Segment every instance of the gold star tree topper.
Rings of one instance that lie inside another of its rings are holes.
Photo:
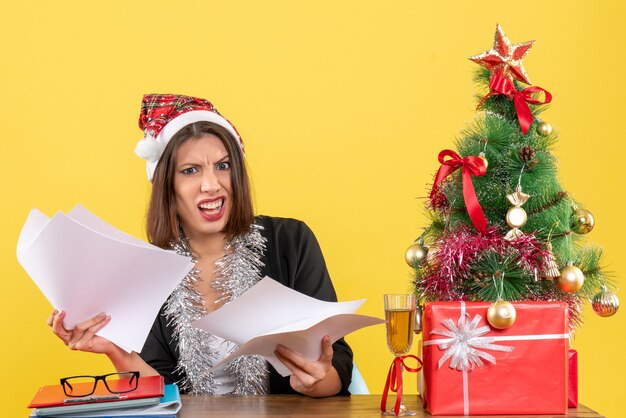
[[[493,49],[471,57],[469,59],[495,73],[499,73],[503,76],[511,79],[523,82],[527,84],[531,84],[521,61],[532,47],[535,41],[530,41],[516,44],[512,44],[506,36],[501,26],[497,23]]]

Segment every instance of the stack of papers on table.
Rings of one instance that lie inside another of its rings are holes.
[[[178,284],[193,267],[191,258],[181,256],[172,251],[162,249],[126,234],[108,224],[80,205],[66,214],[58,212],[51,219],[36,209],[32,210],[21,232],[17,246],[17,259],[52,305],[67,312],[64,327],[69,328],[104,311],[111,316],[111,322],[97,333],[126,350],[140,352],[161,306]]]
[[[218,363],[212,368],[217,369],[238,356],[245,355],[261,355],[283,376],[288,376],[292,372],[273,354],[278,343],[298,352],[310,361],[318,361],[322,352],[321,344],[323,336],[328,335],[332,343],[352,332],[364,327],[384,323],[382,319],[353,313],[364,303],[365,299],[346,302],[325,302],[300,293],[277,282],[266,276],[242,295],[215,311],[194,322],[194,326],[240,345],[238,349]]]

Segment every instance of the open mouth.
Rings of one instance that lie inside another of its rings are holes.
[[[206,201],[199,204],[198,207],[202,213],[209,216],[217,214],[222,210],[224,203],[224,197],[211,201]]]
[[[221,198],[214,201],[208,202],[204,202],[199,205],[199,209],[205,213],[209,214],[213,214],[218,212],[220,211],[222,207],[224,202],[224,198]]]

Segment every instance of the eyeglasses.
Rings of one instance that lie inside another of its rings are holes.
[[[91,395],[95,392],[98,381],[102,381],[109,393],[116,394],[130,392],[138,388],[138,380],[140,375],[139,371],[123,372],[111,373],[98,376],[91,376],[87,375],[66,377],[60,379],[60,383],[66,396],[71,397],[81,397]]]

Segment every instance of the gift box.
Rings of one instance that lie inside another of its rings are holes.
[[[567,304],[559,302],[513,302],[516,310],[516,322],[508,329],[496,329],[490,326],[486,318],[491,302],[433,302],[426,304],[423,314],[423,358],[424,384],[421,391],[425,409],[433,415],[485,415],[566,414],[568,402],[568,352],[569,344]]]
[[[578,355],[576,350],[570,348],[569,353],[569,368],[568,391],[568,407],[571,408],[577,407],[578,403]]]

